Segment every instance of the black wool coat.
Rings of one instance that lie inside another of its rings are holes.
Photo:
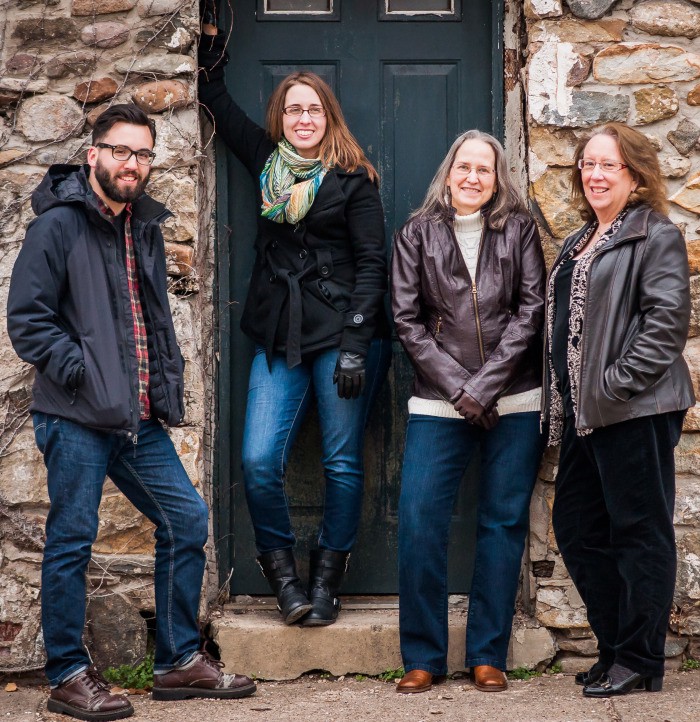
[[[241,323],[242,330],[257,343],[265,347],[269,360],[273,351],[286,353],[289,368],[298,364],[304,354],[332,348],[366,354],[372,337],[387,334],[388,328],[383,303],[388,284],[382,205],[377,188],[363,168],[350,172],[334,167],[325,175],[308,214],[298,224],[278,223],[257,215],[256,257]],[[216,131],[251,174],[255,182],[259,209],[262,204],[259,176],[276,145],[263,129],[249,119],[229,95],[223,80],[223,62],[212,70],[200,73],[199,98],[214,120]],[[221,57],[222,41],[217,37],[214,50],[207,50],[204,43],[200,46],[199,59],[201,68],[212,68]]]

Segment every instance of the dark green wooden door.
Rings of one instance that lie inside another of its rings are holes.
[[[263,0],[233,0],[235,20],[229,46],[228,85],[233,96],[252,118],[262,124],[266,101],[278,81],[296,69],[311,70],[323,76],[336,91],[349,125],[380,174],[388,240],[422,199],[432,176],[457,133],[474,126],[501,135],[502,82],[501,1],[483,0]],[[270,593],[255,563],[253,535],[244,498],[240,451],[252,346],[238,328],[253,259],[256,213],[254,182],[243,168],[222,146],[218,147],[220,366],[215,492],[215,520],[222,582],[230,578],[231,594]],[[397,508],[404,436],[412,370],[398,343],[394,343],[393,366],[367,432],[365,498],[361,528],[344,593],[396,593]],[[308,549],[317,537],[323,493],[323,477],[318,429],[312,412],[290,458],[287,487],[298,544],[300,568],[305,572]],[[462,487],[454,510],[450,546],[450,586],[452,591],[467,591],[472,568],[475,486],[466,482]]]

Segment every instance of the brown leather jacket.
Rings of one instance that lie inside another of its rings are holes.
[[[691,378],[682,354],[687,338],[691,309],[687,252],[682,234],[668,218],[643,204],[630,210],[618,231],[608,242],[590,267],[581,340],[580,392],[575,428],[598,428],[637,417],[687,409],[695,403]],[[555,266],[568,254],[588,227],[588,225],[565,240]],[[548,413],[550,392],[548,372],[545,367],[543,412]]]
[[[501,232],[488,229],[488,211],[485,207],[476,283],[472,281],[456,240],[451,217],[441,221],[413,218],[395,234],[391,274],[392,284],[392,305],[397,334],[415,370],[414,394],[422,398],[454,401],[462,388],[488,410],[505,393],[512,394],[537,388],[541,382],[541,342],[543,322],[545,266],[538,230],[532,218],[524,212],[513,213]]]

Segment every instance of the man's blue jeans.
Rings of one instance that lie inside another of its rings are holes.
[[[476,554],[468,612],[466,666],[489,665],[504,670],[511,631],[515,599],[528,522],[529,503],[540,461],[542,446],[539,430],[539,412],[527,412],[502,416],[492,430],[486,431],[462,420],[411,414],[408,423],[399,508],[399,585],[401,649],[405,671],[420,669],[439,676],[447,673],[448,630],[447,556],[450,521],[456,493],[466,468],[477,449],[481,451],[478,494]]]
[[[208,510],[189,479],[166,432],[156,420],[141,421],[137,446],[122,436],[102,432],[79,425],[60,417],[37,413],[33,417],[35,438],[48,470],[48,488],[51,505],[46,525],[46,541],[42,570],[42,625],[47,657],[46,674],[53,687],[78,671],[90,665],[91,661],[82,643],[86,604],[86,572],[98,527],[98,513],[105,477],[109,476],[122,493],[156,525],[155,567],[156,633],[155,670],[162,673],[185,661],[199,646],[197,615],[205,562],[204,546],[208,533]]]
[[[312,399],[316,398],[322,441],[322,460],[325,476],[325,499],[323,519],[318,544],[320,548],[343,552],[351,550],[355,540],[361,513],[364,477],[363,462],[364,431],[369,412],[388,370],[391,354],[390,339],[375,339],[370,346],[366,362],[366,387],[358,399],[339,399],[333,377],[339,349],[324,351],[289,370],[284,355],[275,354],[268,370],[264,349],[258,349],[251,366],[243,444],[243,467],[247,502],[255,531],[256,547],[260,554],[293,547],[295,543],[285,489],[285,474],[290,451]]]

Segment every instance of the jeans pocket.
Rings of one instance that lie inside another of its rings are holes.
[[[47,432],[47,426],[49,422],[49,417],[43,413],[33,413],[32,418],[35,438],[35,442],[40,452],[43,454],[46,446]]]

